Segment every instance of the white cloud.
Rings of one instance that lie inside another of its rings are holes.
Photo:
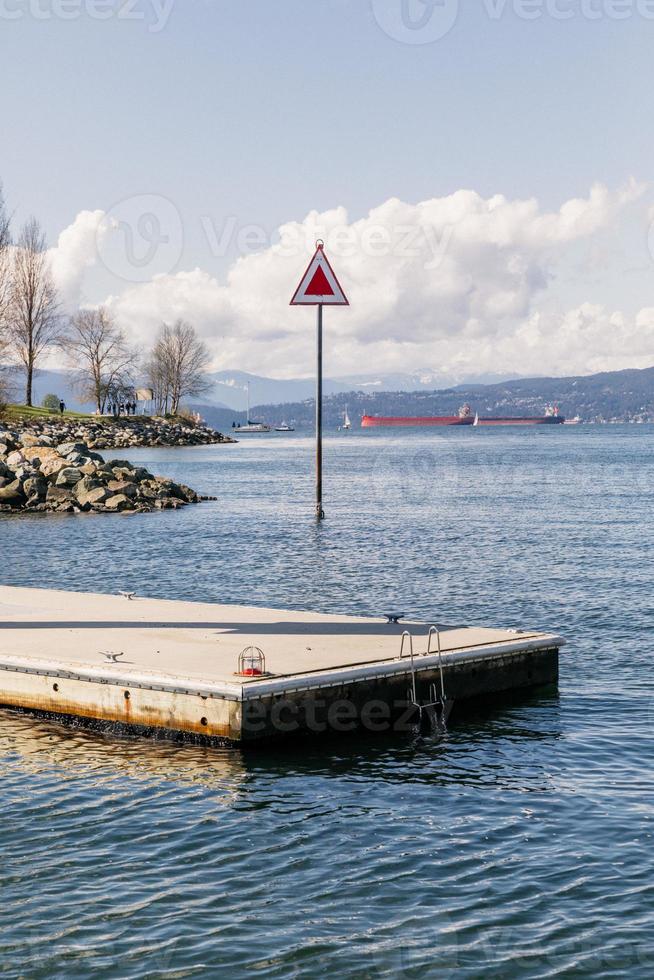
[[[155,276],[150,282],[129,286],[106,300],[135,340],[148,343],[162,321],[182,317],[194,323],[213,351],[216,368],[238,368],[280,376],[308,375],[314,368],[314,312],[289,307],[289,301],[317,238],[322,238],[352,306],[326,313],[326,368],[331,375],[429,369],[457,375],[488,372],[573,373],[650,363],[654,346],[654,312],[645,310],[632,319],[587,303],[557,316],[547,311],[547,295],[556,294],[556,272],[566,249],[611,227],[624,207],[641,195],[644,188],[633,182],[615,193],[600,185],[593,186],[587,198],[569,200],[554,212],[542,211],[536,199],[510,200],[500,194],[487,199],[468,189],[414,205],[392,198],[352,223],[342,206],[323,213],[312,212],[301,222],[290,222],[279,228],[279,241],[260,252],[239,258],[230,268],[224,285],[200,268]],[[100,225],[102,212],[83,212],[60,237],[53,261],[58,263],[57,276],[70,293],[79,289],[81,272],[94,258],[87,250]]]
[[[586,303],[559,316],[535,313],[510,337],[503,338],[497,354],[516,363],[516,354],[511,352],[511,346],[520,351],[521,361],[527,365],[525,373],[558,375],[592,373],[629,367],[642,368],[652,366],[654,346],[654,308],[643,308],[635,316],[628,316],[618,311],[609,311],[600,306]]]
[[[79,212],[73,223],[61,232],[55,246],[49,250],[52,272],[63,302],[66,307],[74,306],[80,303],[82,286],[86,270],[97,262],[97,239],[105,233],[103,225],[104,212],[100,210]]]

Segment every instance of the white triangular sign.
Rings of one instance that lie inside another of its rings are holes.
[[[324,253],[324,247],[323,243],[318,243],[315,254],[309,264],[291,301],[290,305],[350,305],[332,268]]]

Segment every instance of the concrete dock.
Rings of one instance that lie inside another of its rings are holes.
[[[377,732],[410,730],[424,711],[444,720],[452,704],[516,689],[555,684],[558,678],[558,651],[565,641],[550,633],[411,622],[388,623],[385,619],[327,615],[261,608],[0,586],[0,705],[123,725],[144,733],[155,731],[245,742],[306,731],[351,732],[362,729]],[[248,648],[244,674],[238,657]],[[257,649],[266,657],[257,671]]]

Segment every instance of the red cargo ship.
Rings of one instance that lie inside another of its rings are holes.
[[[436,426],[455,425],[472,425],[474,421],[470,406],[466,404],[459,409],[458,415],[438,417],[433,416],[419,417],[388,417],[363,415],[361,422],[362,427]]]
[[[466,404],[459,409],[458,415],[452,416],[401,417],[397,416],[389,417],[363,415],[361,423],[362,427],[392,427],[470,425],[491,425],[495,426],[557,424],[565,423],[565,418],[559,414],[558,409],[549,407],[546,411],[544,416],[536,417],[485,417],[473,416],[470,406]]]
[[[538,417],[480,417],[475,423],[479,425],[529,425],[552,424],[561,424],[565,422],[564,416],[560,415],[557,407],[548,407],[544,416]]]

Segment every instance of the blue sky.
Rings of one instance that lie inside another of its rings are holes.
[[[472,188],[483,200],[502,193],[509,201],[536,197],[543,211],[555,211],[570,198],[586,197],[596,181],[615,191],[631,176],[648,182],[654,157],[652,50],[654,19],[645,18],[635,0],[586,0],[586,14],[577,3],[523,7],[497,0],[446,7],[459,13],[449,33],[432,43],[404,43],[385,32],[378,22],[396,18],[402,0],[175,1],[162,25],[157,0],[137,0],[119,16],[97,21],[88,0],[66,0],[70,19],[61,19],[52,0],[1,0],[0,53],[4,83],[0,88],[1,141],[0,176],[18,222],[33,211],[43,222],[51,242],[84,210],[110,212],[115,203],[138,195],[159,195],[171,201],[181,217],[184,244],[173,271],[200,268],[223,285],[240,248],[234,239],[221,255],[207,245],[207,223],[220,233],[231,216],[239,227],[254,224],[270,235],[285,221],[302,221],[309,211],[345,207],[352,222],[394,197],[411,204]],[[593,240],[573,243],[548,290],[548,306],[598,303],[633,315],[649,305],[653,266],[647,247],[649,189],[637,201],[612,217]],[[93,302],[121,290],[104,268],[91,269],[80,296]],[[592,247],[604,255],[602,273],[593,277],[587,258]],[[421,0],[410,0],[412,14],[430,13]],[[551,11],[573,11],[571,19],[559,20]],[[524,11],[541,9],[537,20],[525,20]],[[601,12],[597,20],[588,19],[588,9]]]

